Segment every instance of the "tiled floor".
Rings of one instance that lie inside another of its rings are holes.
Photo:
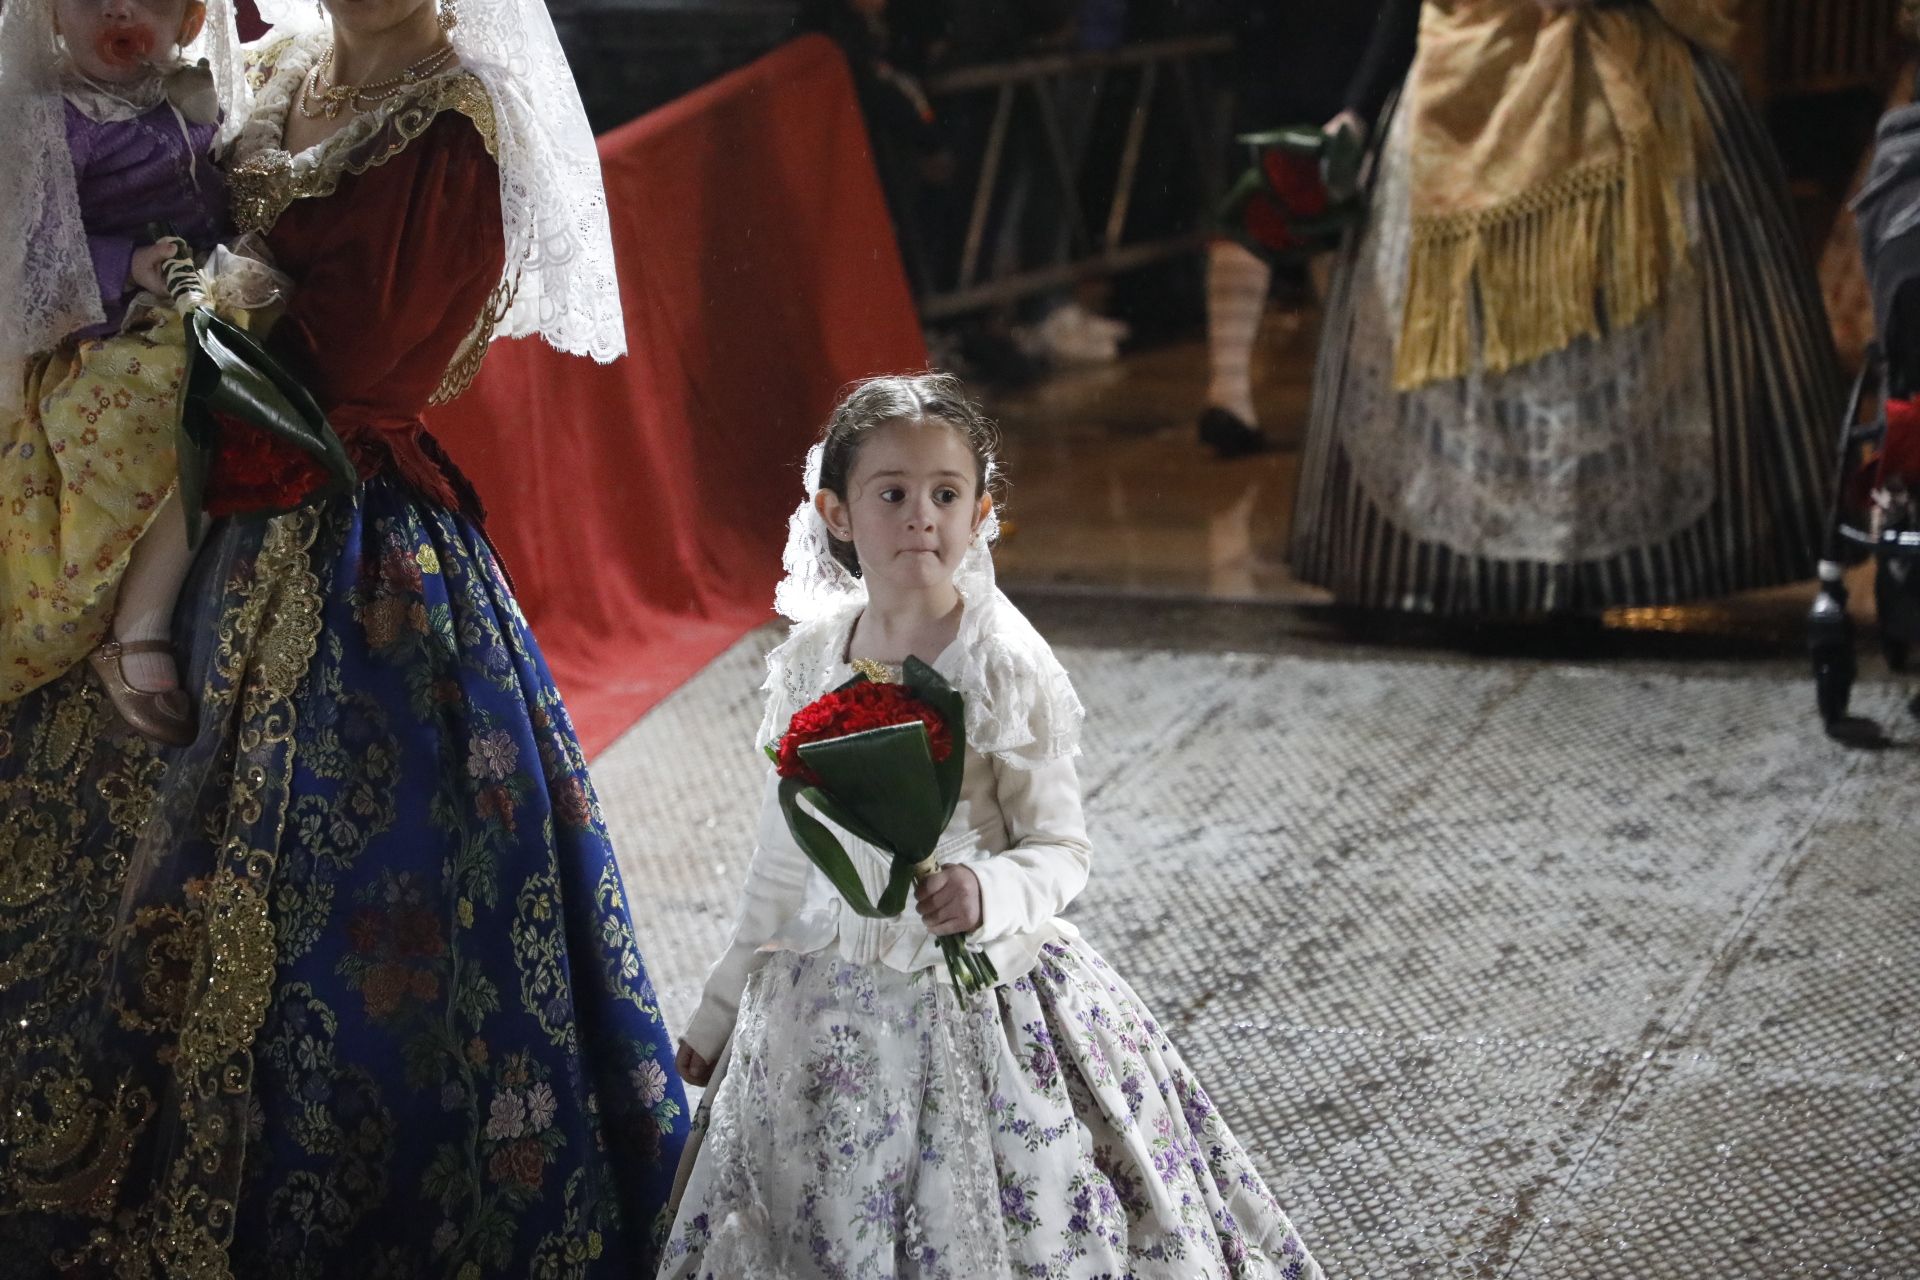
[[[1920,1277],[1920,726],[1904,710],[1913,685],[1874,675],[1856,704],[1896,731],[1892,748],[1851,753],[1817,732],[1805,678],[1789,656],[1703,663],[1680,648],[1566,657],[1537,642],[1481,658],[1314,638],[1274,641],[1281,628],[1235,629],[1295,611],[1078,601],[1036,607],[1090,707],[1082,775],[1098,852],[1094,880],[1071,914],[1159,1012],[1226,1110],[1332,1276],[1758,1280],[1790,1275]],[[705,966],[724,942],[753,817],[763,631],[739,644],[595,762],[650,966],[673,1022],[690,1013]]]
[[[1803,651],[1807,588],[1542,626],[1445,623],[1336,609],[1286,572],[1284,548],[1310,380],[1312,325],[1274,314],[1263,333],[1257,398],[1278,452],[1223,464],[1192,438],[1206,364],[1198,341],[1142,353],[992,403],[1006,433],[1008,533],[996,558],[1003,582],[1060,650],[1091,712],[1082,775],[1098,852],[1095,877],[1071,915],[1151,1003],[1188,1052],[1333,1278],[1498,1277],[1504,1280],[1761,1280],[1801,1274],[1920,1280],[1920,724],[1906,710],[1916,688],[1868,657],[1854,707],[1892,729],[1892,744],[1872,754],[1843,748],[1819,732]],[[692,1012],[705,968],[727,938],[763,764],[752,748],[767,632],[749,636],[595,762],[651,969],[673,1022]]]

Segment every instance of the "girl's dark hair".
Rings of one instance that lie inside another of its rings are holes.
[[[875,377],[856,383],[843,395],[822,433],[823,454],[819,484],[845,502],[850,476],[859,447],[877,430],[893,422],[932,422],[954,429],[966,442],[976,464],[976,494],[998,494],[996,455],[999,442],[998,430],[969,397],[961,381],[944,372]],[[834,557],[856,575],[859,569],[854,545],[830,536]]]

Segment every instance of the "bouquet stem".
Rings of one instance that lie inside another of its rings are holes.
[[[963,997],[992,987],[998,983],[997,970],[986,953],[969,949],[960,935],[952,934],[937,938],[956,992]],[[937,861],[930,856],[912,869],[916,881],[925,879],[942,868]]]

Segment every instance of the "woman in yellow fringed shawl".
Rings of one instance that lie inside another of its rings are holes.
[[[1373,52],[1348,100],[1367,115],[1389,81],[1405,76],[1395,105],[1381,113],[1368,219],[1345,247],[1325,320],[1291,553],[1296,573],[1348,602],[1437,613],[1526,616],[1678,602],[1810,577],[1841,387],[1817,288],[1794,229],[1775,155],[1727,60],[1738,0],[1388,0]]]

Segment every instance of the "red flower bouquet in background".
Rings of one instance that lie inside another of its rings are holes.
[[[1910,490],[1920,489],[1920,398],[1889,398],[1885,404],[1886,427],[1875,472],[1875,483],[1883,487],[1895,480]]]
[[[869,682],[862,676],[797,711],[781,741],[766,748],[781,778],[780,804],[795,841],[855,912],[873,919],[900,916],[913,882],[939,869],[932,855],[957,805],[966,756],[962,697],[931,667],[910,657],[901,684]],[[831,829],[807,811],[807,807],[859,839],[891,855],[890,878],[877,904],[872,902],[854,864]],[[969,950],[958,935],[938,939],[956,990],[965,993],[992,987],[998,977],[985,954]]]
[[[1273,149],[1266,150],[1260,165],[1266,186],[1250,193],[1242,212],[1242,224],[1247,235],[1276,253],[1301,249],[1306,243],[1294,223],[1323,218],[1330,203],[1315,157]]]

